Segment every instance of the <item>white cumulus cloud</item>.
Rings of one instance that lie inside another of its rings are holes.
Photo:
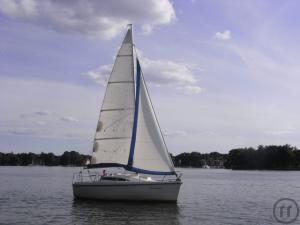
[[[120,33],[126,26],[126,24],[130,23],[142,25],[144,33],[150,33],[153,26],[160,25],[165,25],[171,23],[176,17],[174,8],[169,0],[124,0],[120,1],[110,0],[76,0],[72,1],[66,0],[45,0],[41,1],[37,0],[0,0],[0,13],[1,13],[13,19],[19,20],[32,23],[46,27],[62,33],[73,33],[82,34],[98,38],[109,39]]]
[[[184,130],[166,130],[164,133],[165,136],[170,137],[174,137],[187,136],[188,133]]]
[[[32,129],[24,128],[16,128],[12,129],[9,129],[6,131],[10,134],[17,135],[32,135],[36,134],[36,131]]]
[[[197,94],[203,91],[203,88],[200,87],[195,85],[185,85],[185,86],[178,88],[181,90],[186,94]]]
[[[142,65],[142,69],[146,77],[147,81],[157,86],[169,86],[174,88],[187,94],[196,94],[200,93],[203,89],[198,86],[198,82],[194,74],[195,66],[182,63],[179,63],[168,60],[153,60],[145,57],[141,57],[140,60]],[[93,81],[103,86],[105,86],[112,69],[112,65],[110,64],[108,65],[104,65],[99,67],[98,69],[89,71],[83,74]]]
[[[48,110],[43,110],[41,111],[37,111],[32,114],[43,116],[53,115],[52,114],[54,113]]]
[[[231,32],[230,30],[226,30],[223,32],[216,32],[214,36],[214,38],[222,40],[230,40],[231,38]]]
[[[79,120],[71,116],[64,116],[59,119],[65,122],[79,122]]]
[[[185,93],[192,94],[198,94],[203,89],[197,85],[198,81],[195,77],[194,72],[195,66],[181,63],[174,62],[170,60],[153,60],[142,56],[141,61],[142,67],[146,77],[148,81],[152,83],[158,85],[164,85],[171,86],[179,90],[181,90]]]
[[[142,27],[142,30],[143,34],[147,35],[151,33],[153,28],[152,25],[146,24],[145,23]]]
[[[103,86],[107,85],[106,84],[112,69],[112,66],[114,66],[110,64],[108,65],[104,65],[99,67],[98,69],[89,71],[85,73],[82,74],[85,76],[86,76],[93,81]]]

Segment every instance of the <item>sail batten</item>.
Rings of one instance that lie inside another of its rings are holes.
[[[108,84],[112,84],[125,83],[134,83],[134,82],[130,80],[131,81],[114,81],[108,82]]]
[[[131,137],[111,137],[109,138],[96,138],[93,140],[103,140],[116,139],[129,139],[130,138],[131,140]]]
[[[132,110],[135,108],[113,108],[109,109],[102,109],[101,112],[104,111],[119,111],[128,110]]]

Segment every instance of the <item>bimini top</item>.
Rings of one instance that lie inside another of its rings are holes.
[[[130,25],[117,56],[109,79],[107,85],[94,140],[92,159],[91,163],[87,168],[112,167],[122,167],[127,170],[141,173],[163,175],[169,175],[176,174],[155,114],[148,92],[139,61],[133,52],[132,29]]]

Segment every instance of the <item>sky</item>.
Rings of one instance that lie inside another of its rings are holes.
[[[105,84],[118,49],[125,34],[128,22],[133,24],[134,40],[150,93],[169,151],[174,154],[195,151],[206,153],[215,151],[226,153],[233,148],[275,144],[287,144],[300,147],[300,87],[300,31],[299,0],[247,0],[243,1],[229,0],[110,0],[78,0],[74,1],[62,0],[0,0],[0,152],[52,152],[59,154],[65,151],[75,150],[87,154],[91,154],[94,134],[105,89]]]

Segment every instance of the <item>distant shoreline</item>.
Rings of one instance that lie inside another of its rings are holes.
[[[300,150],[289,145],[281,145],[277,146],[275,145],[265,146],[259,145],[257,149],[251,148],[242,148],[230,150],[228,154],[224,154],[216,152],[206,153],[193,152],[187,153],[188,152],[181,153],[175,156],[171,154],[170,155],[176,168],[183,168],[228,169],[237,170],[282,171],[300,171]],[[66,151],[61,155],[55,155],[52,153],[43,153],[38,154],[29,152],[30,153],[0,153],[0,166],[53,166],[76,167],[83,167],[91,161],[91,156],[81,154],[75,151]]]
[[[198,167],[176,167],[175,166],[176,170],[184,169],[188,169],[207,170],[222,170],[241,171],[262,171],[287,172],[296,171],[300,171],[300,168],[290,169],[240,169],[222,168],[209,168],[209,169]],[[44,165],[33,165],[35,166],[27,165],[0,165],[0,167],[38,167],[46,167],[50,168],[53,167],[72,168],[80,168],[85,166],[68,165],[66,166],[60,165],[54,165],[50,166]]]

